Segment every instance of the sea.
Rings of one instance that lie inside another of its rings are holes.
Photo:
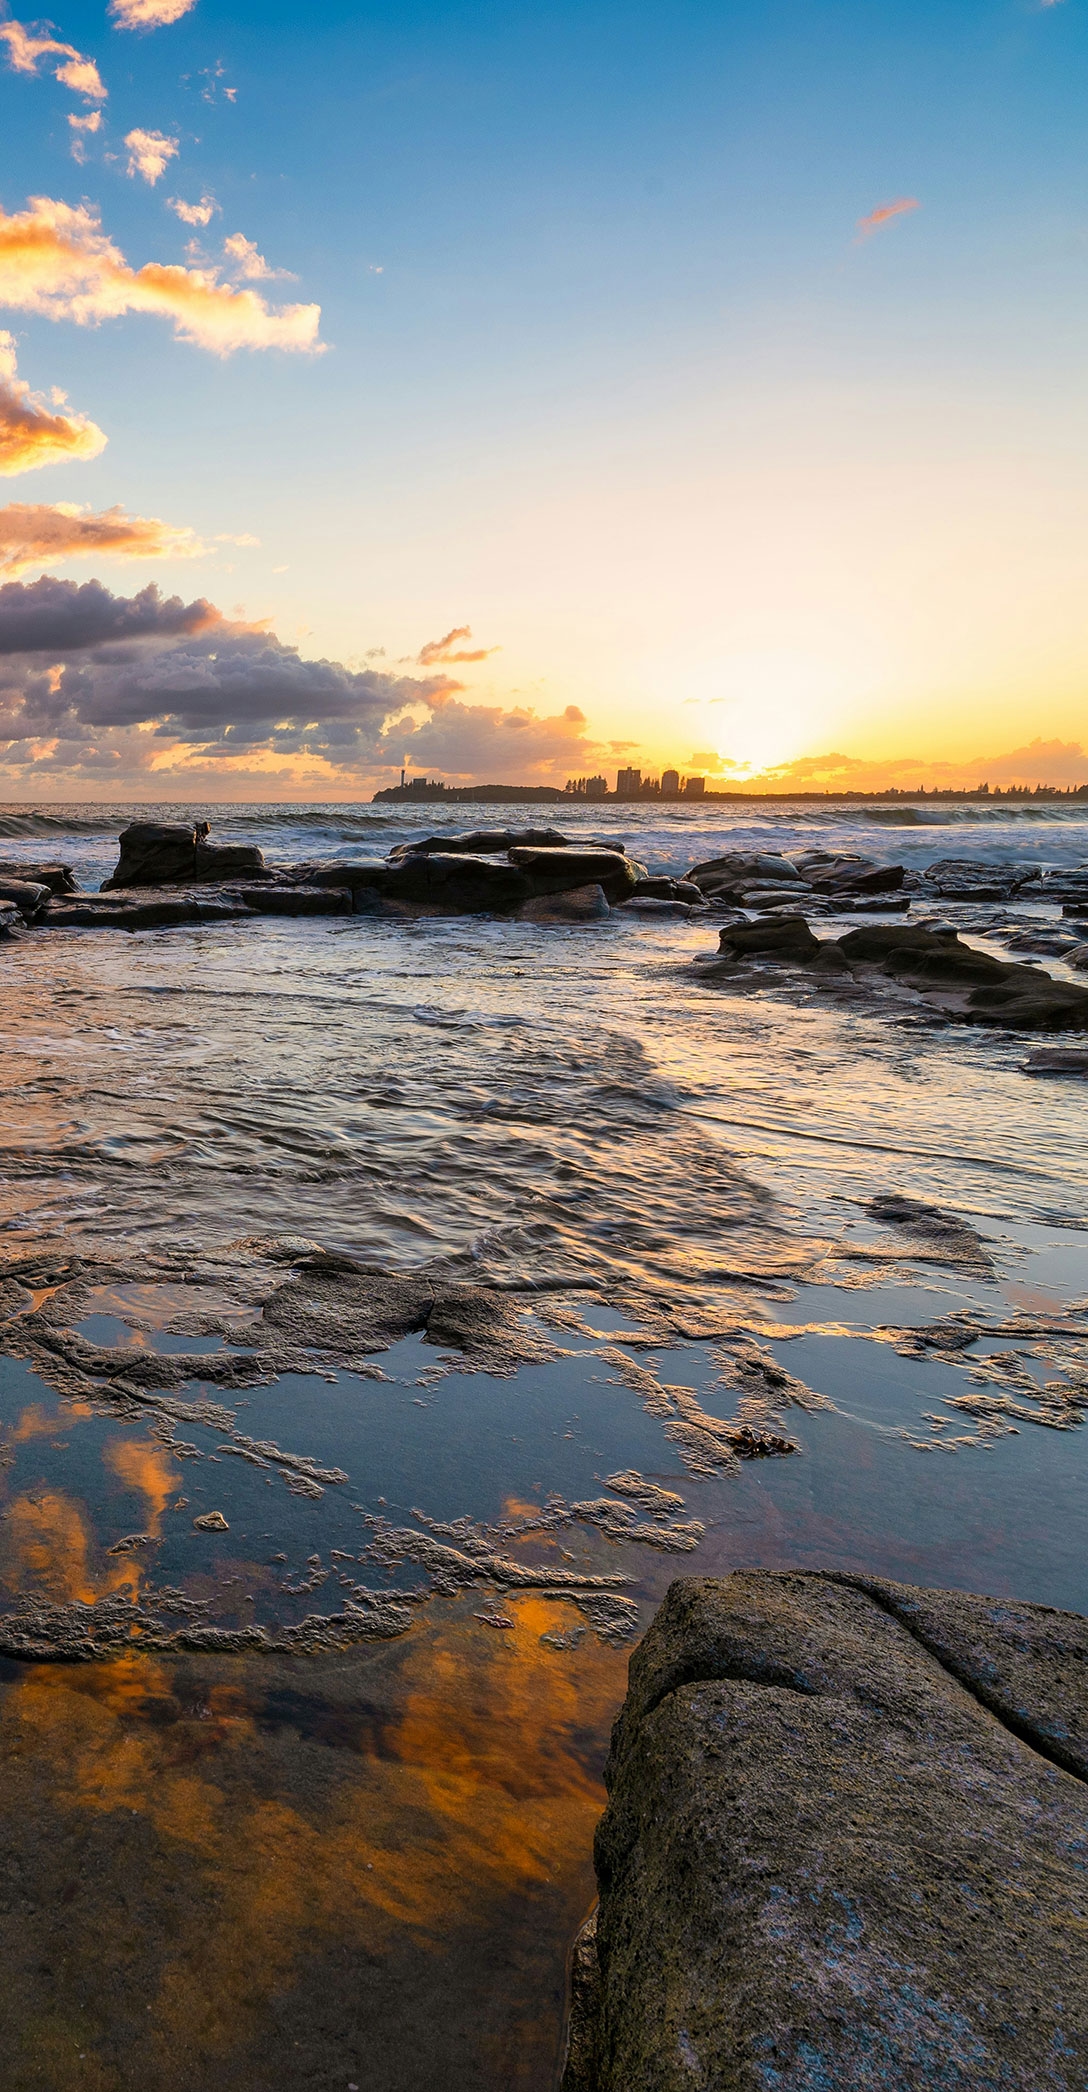
[[[40,930],[1,946],[0,1264],[50,1252],[80,1259],[89,1290],[78,1327],[88,1344],[176,1356],[244,1340],[238,1260],[308,1255],[446,1286],[494,1287],[524,1315],[526,1344],[490,1359],[406,1334],[356,1368],[287,1370],[238,1394],[192,1382],[186,1420],[65,1390],[0,1322],[0,1610],[198,1603],[209,1626],[260,1629],[268,1648],[141,1653],[139,1624],[83,1662],[0,1661],[0,1744],[23,1870],[67,1896],[63,1951],[31,1894],[14,1960],[13,2042],[47,2042],[58,2087],[356,2087],[367,2092],[546,2092],[561,2069],[567,1954],[594,1897],[591,1840],[630,1648],[673,1577],[746,1568],[854,1570],[1088,1612],[1088,1079],[1032,1069],[1033,1038],[936,1020],[926,1007],[851,998],[771,966],[725,981],[708,972],[715,918],[613,913],[568,928],[471,917],[266,919],[141,932]],[[622,844],[652,871],[676,874],[728,850],[844,849],[917,871],[946,856],[1064,868],[1088,863],[1088,806],[922,801],[567,806],[11,806],[0,808],[0,859],[66,862],[87,889],[108,878],[130,819],[209,819],[213,840],[257,842],[272,862],[376,856],[420,834],[535,823]],[[283,1631],[333,1615],[365,1587],[405,1601],[396,1632],[310,1653]],[[221,1270],[240,1336],[179,1327]],[[1031,928],[1058,918],[1037,900],[990,912]],[[746,1423],[760,1455],[731,1458],[721,1434]],[[984,910],[963,934],[996,951]]]

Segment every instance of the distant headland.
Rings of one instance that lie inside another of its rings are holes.
[[[406,781],[403,771],[400,784],[374,793],[372,803],[570,804],[572,800],[594,803],[690,802],[845,802],[878,803],[920,800],[950,802],[1088,801],[1088,784],[1066,787],[1048,785],[992,787],[987,782],[972,788],[934,787],[888,787],[882,790],[824,789],[757,791],[740,787],[709,789],[704,776],[681,777],[677,771],[666,771],[661,778],[643,778],[636,768],[618,772],[615,790],[610,790],[603,776],[568,780],[564,788],[506,783],[454,786],[419,776]]]

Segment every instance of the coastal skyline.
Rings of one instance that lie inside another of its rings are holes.
[[[18,7],[0,9],[0,98],[7,144],[0,226],[0,798],[343,800],[394,784],[402,766],[458,784],[498,779],[551,785],[626,765],[706,773],[708,790],[1085,784],[1084,289],[1088,169],[1078,101],[1087,34],[1080,1],[862,9],[581,8],[327,7],[317,16],[189,0],[79,0],[46,22]]]

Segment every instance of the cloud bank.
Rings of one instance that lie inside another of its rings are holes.
[[[108,556],[128,559],[198,557],[208,550],[191,529],[125,513],[119,506],[95,513],[70,504],[44,505],[10,503],[0,509],[0,571],[12,576],[37,566],[59,564],[74,558]]]
[[[18,378],[14,340],[11,334],[0,328],[0,475],[8,476],[72,458],[87,459],[97,456],[106,445],[106,436],[91,420],[68,410],[62,396],[56,395],[51,407]]]
[[[741,776],[729,762],[719,758],[715,766],[721,787],[758,791],[825,790],[830,792],[898,790],[909,793],[920,788],[974,789],[978,784],[1032,786],[1039,783],[1063,786],[1088,783],[1088,754],[1079,743],[1038,738],[1011,751],[940,760],[914,755],[875,759],[859,758],[840,753],[807,756],[760,773]]]
[[[102,230],[98,214],[89,206],[71,207],[53,199],[37,197],[23,213],[0,213],[0,305],[88,326],[132,312],[152,313],[171,320],[177,337],[225,357],[241,348],[319,353],[320,306],[298,304],[274,309],[253,289],[235,289],[218,282],[215,271],[152,263],[134,270]]]
[[[227,797],[333,787],[349,793],[366,791],[405,759],[458,776],[550,777],[557,765],[584,768],[590,749],[583,715],[574,705],[552,718],[539,718],[529,709],[466,705],[446,675],[411,676],[306,657],[266,629],[231,621],[205,599],[163,598],[153,585],[130,597],[114,594],[97,579],[84,584],[46,577],[0,585],[0,777],[30,793],[57,790],[59,779],[80,787],[160,792],[165,781]]]

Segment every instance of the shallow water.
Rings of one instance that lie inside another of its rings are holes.
[[[18,1953],[24,2016],[52,2029],[55,2085],[303,2084],[475,2088],[554,2082],[565,1948],[592,1892],[588,1853],[608,1726],[623,1688],[625,1653],[574,1600],[573,1585],[601,1576],[644,1620],[673,1575],[741,1565],[851,1567],[1088,1610],[1088,1469],[1079,1393],[1088,1407],[1086,1084],[1025,1076],[1028,1041],[836,999],[768,972],[742,993],[711,984],[693,962],[717,945],[714,922],[613,917],[575,930],[474,920],[276,920],[144,933],[39,933],[0,950],[6,1061],[0,1112],[0,1246],[16,1260],[47,1240],[86,1261],[78,1331],[96,1345],[179,1356],[240,1348],[260,1307],[225,1287],[219,1335],[168,1326],[211,1297],[217,1256],[240,1238],[303,1237],[382,1269],[555,1292],[516,1292],[534,1355],[499,1374],[409,1334],[372,1357],[372,1373],[291,1370],[241,1392],[196,1379],[183,1400],[217,1405],[211,1418],[59,1392],[38,1357],[0,1356],[0,1613],[31,1598],[66,1606],[179,1591],[207,1623],[277,1632],[351,1604],[353,1588],[408,1596],[404,1632],[336,1654],[140,1655],[82,1667],[7,1664],[3,1707],[34,1761],[38,1869],[54,1838],[85,1840],[68,1974],[48,1991],[30,1949]],[[413,830],[531,820],[621,838],[654,869],[680,870],[727,847],[821,842],[919,866],[953,853],[1071,865],[1088,859],[1088,808],[220,809],[214,834],[256,840],[278,859],[382,852]],[[108,874],[129,808],[0,811],[3,856],[66,858],[89,886]],[[118,1882],[150,1911],[127,2005],[87,2003],[96,1931]],[[593,1511],[630,1469],[682,1501],[663,1521],[703,1528],[691,1552],[629,1539]],[[678,1425],[693,1416],[773,1426],[797,1450],[700,1470]],[[982,1248],[953,1260],[868,1211],[888,1191],[934,1202],[975,1230]],[[424,1545],[437,1523],[447,1546],[569,1576],[567,1591],[478,1577],[442,1594]],[[920,1348],[904,1334],[955,1314],[982,1332],[967,1349]],[[212,1897],[223,2006],[201,2002],[201,1911]],[[280,1834],[299,1871],[261,1952]],[[306,1488],[304,1469],[246,1457],[246,1441],[345,1476]],[[193,1528],[207,1510],[224,1514],[226,1532]],[[163,1896],[183,1915],[174,1942]]]

